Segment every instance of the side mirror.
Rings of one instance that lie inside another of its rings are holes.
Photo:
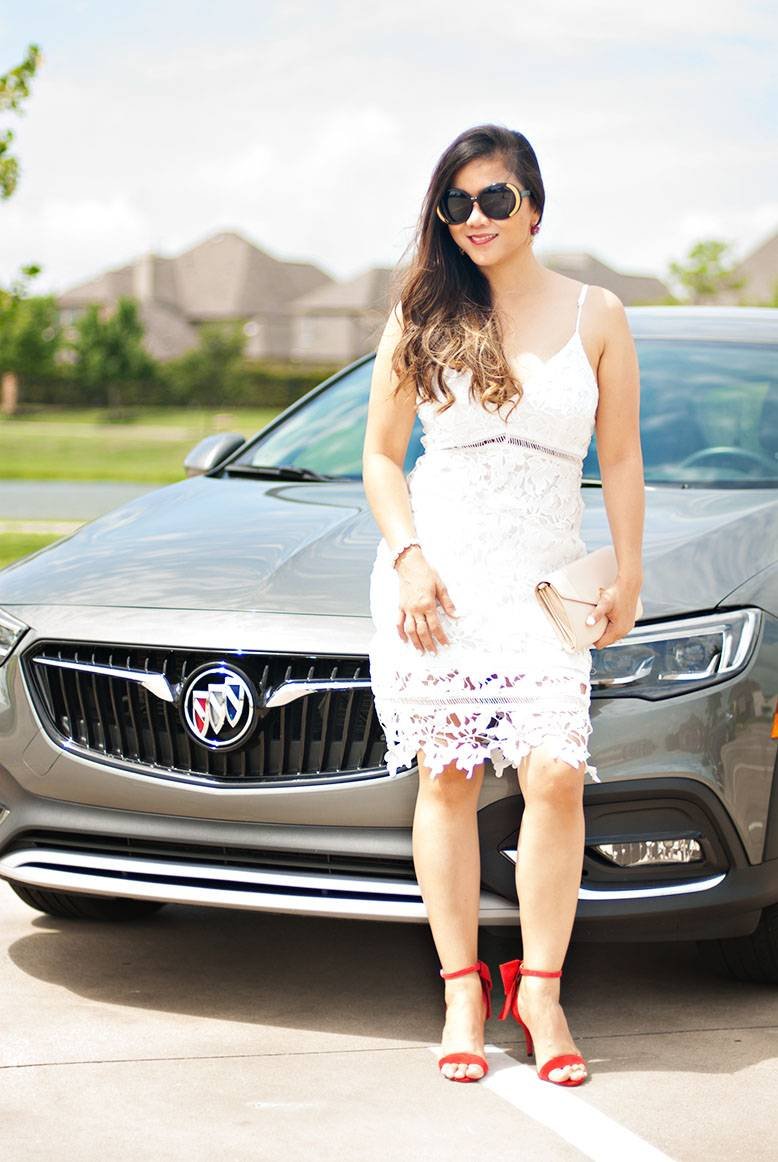
[[[246,442],[246,438],[237,433],[217,433],[205,437],[195,445],[184,460],[184,468],[187,476],[193,476],[206,473],[233,453]]]

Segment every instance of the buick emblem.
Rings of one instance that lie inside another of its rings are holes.
[[[253,730],[259,717],[258,699],[249,677],[231,665],[217,663],[203,665],[188,678],[182,697],[182,713],[186,727],[195,740],[213,749],[229,750],[239,746]]]

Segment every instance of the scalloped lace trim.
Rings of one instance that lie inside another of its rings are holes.
[[[393,672],[389,682],[373,688],[376,709],[385,731],[387,746],[384,761],[393,775],[416,764],[419,750],[423,750],[425,762],[434,778],[452,763],[470,779],[476,766],[489,759],[498,778],[507,767],[516,767],[532,748],[546,741],[551,743],[552,755],[576,768],[584,761],[587,776],[598,782],[597,768],[589,763],[587,743],[592,730],[589,714],[590,683],[583,681],[571,683],[569,675],[543,677],[534,681],[519,673],[506,678],[493,674],[480,683],[464,676],[465,691],[453,692],[449,681],[458,675],[429,675],[420,687],[418,676]],[[428,689],[439,683],[446,689],[438,693]],[[493,705],[509,708],[494,710]]]

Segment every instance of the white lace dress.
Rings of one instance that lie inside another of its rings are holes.
[[[533,586],[546,572],[577,559],[588,551],[580,536],[582,464],[590,443],[598,400],[598,384],[580,337],[580,315],[587,288],[582,286],[574,333],[562,349],[521,376],[524,393],[519,403],[489,410],[469,397],[469,373],[447,369],[445,377],[457,401],[442,414],[427,400],[418,404],[424,450],[407,479],[416,532],[427,561],[441,574],[459,617],[449,617],[439,604],[437,611],[450,643],[422,653],[398,636],[399,578],[383,538],[379,543],[370,578],[370,607],[375,631],[368,646],[375,708],[387,740],[385,762],[392,773],[415,764],[419,749],[434,776],[452,761],[471,778],[474,767],[489,758],[497,776],[545,740],[555,756],[575,767],[584,760],[589,777],[598,778],[589,759],[591,650],[568,651],[539,607]]]

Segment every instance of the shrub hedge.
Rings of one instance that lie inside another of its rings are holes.
[[[332,365],[269,364],[244,360],[221,377],[208,395],[207,407],[286,407],[334,373],[338,368]],[[90,385],[80,382],[69,365],[61,365],[48,376],[25,381],[20,392],[20,404],[45,404],[66,407],[109,407],[111,402],[107,385]],[[153,378],[121,385],[121,398],[122,407],[153,406],[206,406],[200,389],[196,389],[176,365],[178,360],[165,364],[157,364]]]

